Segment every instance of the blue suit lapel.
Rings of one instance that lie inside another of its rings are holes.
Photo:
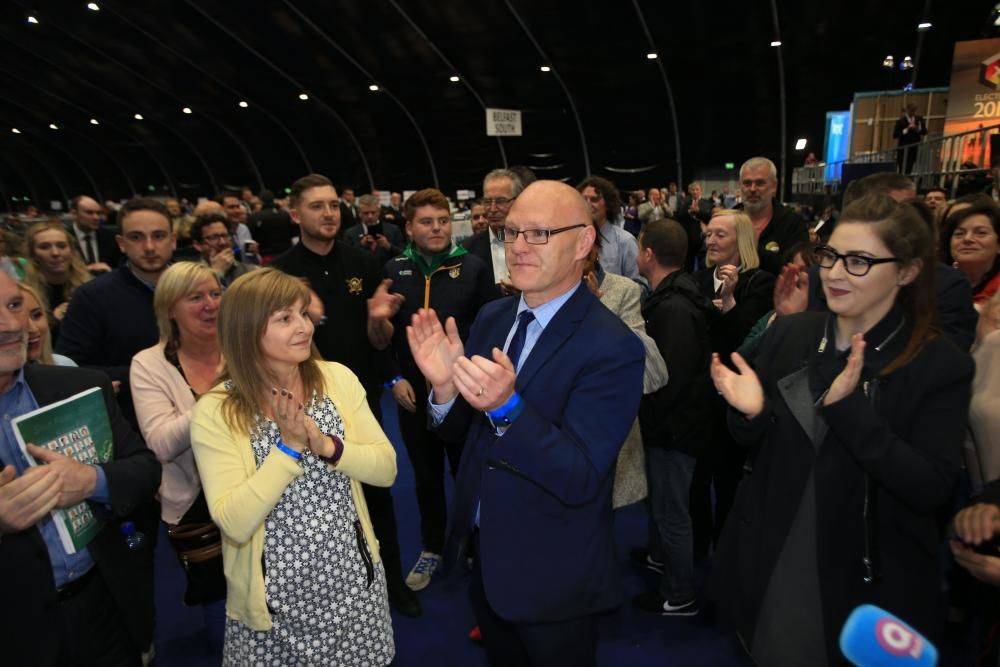
[[[596,299],[586,286],[581,286],[560,309],[546,327],[531,351],[516,379],[516,389],[522,393],[534,376],[577,329],[589,309]]]

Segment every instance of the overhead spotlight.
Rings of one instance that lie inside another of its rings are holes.
[[[184,107],[183,109],[182,107],[182,112],[185,114],[192,114],[192,111],[190,107]]]
[[[795,148],[796,151],[800,151],[805,149],[807,144],[807,139],[801,138],[796,141]]]
[[[908,70],[913,69],[914,65],[911,56],[905,56],[902,61],[899,65],[899,70]]]
[[[48,127],[53,130],[57,130],[59,129],[57,125],[54,123],[50,123]]]
[[[917,27],[918,31],[925,31],[929,30],[932,26],[932,22],[920,22]]]
[[[97,119],[95,118],[91,118],[89,122],[93,125],[99,125],[99,123]]]
[[[456,75],[453,75],[449,77],[449,81],[453,83],[456,83],[460,81],[460,77]]]
[[[38,18],[34,15],[29,14],[27,17],[27,23],[30,24],[39,24],[39,22]]]
[[[144,120],[143,116],[139,113],[135,113],[137,114],[134,114],[134,118],[137,120]]]
[[[305,101],[309,99],[309,96],[305,93],[300,93],[299,95],[299,99],[303,101]]]
[[[21,131],[17,128],[16,127],[11,129],[12,133],[17,134],[21,134]]]
[[[95,12],[100,10],[100,6],[95,2],[91,2],[87,4],[87,8],[92,11],[96,11]]]
[[[544,66],[544,65],[540,67],[540,71],[546,73],[550,72],[551,70],[552,69],[548,66]]]
[[[780,47],[783,43],[779,40],[775,40],[770,42],[770,46],[773,47]]]
[[[891,55],[887,55],[883,61],[882,66],[886,68],[890,69],[894,68],[895,64],[894,57]]]
[[[379,90],[379,86],[375,84],[371,84],[368,88],[371,92],[378,92]]]
[[[244,108],[248,108],[249,104],[245,101],[243,101],[241,100],[238,104],[239,107]]]
[[[646,58],[649,60],[654,60],[658,58],[658,54],[654,52],[651,52],[646,54]]]

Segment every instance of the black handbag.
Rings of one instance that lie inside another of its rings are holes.
[[[224,599],[226,594],[226,585],[223,567],[220,532],[214,524],[210,523],[193,523],[168,526],[168,536],[185,572],[187,583],[184,595],[184,604],[188,606],[196,606]]]

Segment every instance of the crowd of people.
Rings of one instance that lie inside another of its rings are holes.
[[[981,649],[994,655],[1000,576],[1000,425],[997,387],[1000,314],[1000,205],[984,193],[950,200],[941,189],[921,194],[904,174],[875,174],[849,184],[839,208],[816,216],[780,202],[775,164],[753,156],[739,170],[739,193],[705,193],[699,183],[623,193],[607,178],[591,174],[575,185],[539,180],[526,168],[497,168],[484,175],[481,198],[463,203],[473,234],[457,243],[452,224],[459,209],[437,189],[360,195],[316,173],[296,180],[284,201],[267,192],[227,192],[199,204],[139,196],[109,208],[84,195],[70,202],[68,219],[42,218],[4,231],[0,295],[0,398],[6,418],[0,460],[0,560],[12,576],[1,632],[12,664],[139,665],[153,655],[152,552],[161,524],[185,572],[187,605],[224,603],[223,664],[389,664],[398,652],[390,612],[420,617],[420,593],[441,576],[466,576],[477,626],[471,632],[492,665],[596,664],[600,617],[621,604],[624,591],[613,530],[616,507],[642,501],[648,518],[648,540],[631,546],[630,566],[657,574],[629,604],[652,615],[690,618],[712,608],[759,665],[837,664],[839,631],[854,607],[870,602],[896,615],[932,641],[941,639],[949,611],[979,620]],[[113,431],[114,459],[91,466],[31,445],[19,450],[10,419],[99,386]],[[88,546],[68,554],[49,512],[86,500],[106,524]],[[390,392],[416,486],[415,498],[392,495],[398,459],[384,429],[381,396]],[[395,503],[416,505],[421,551],[413,564],[402,563]],[[126,524],[147,537],[137,549]]]

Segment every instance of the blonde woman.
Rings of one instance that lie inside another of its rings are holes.
[[[222,382],[197,401],[192,422],[192,445],[212,518],[222,531],[227,590],[224,664],[388,664],[395,654],[383,566],[360,484],[391,486],[396,476],[395,452],[367,405],[364,390],[355,375],[340,364],[323,362],[312,340],[313,325],[307,314],[309,291],[299,280],[272,269],[261,269],[238,278],[225,293],[218,318],[219,346],[228,363]]]
[[[196,400],[215,385],[222,370],[222,358],[217,342],[217,320],[221,297],[220,283],[211,269],[195,262],[178,262],[168,268],[158,282],[154,297],[154,308],[160,335],[158,344],[136,353],[130,366],[130,385],[139,427],[146,442],[164,468],[159,494],[162,520],[170,527],[172,542],[185,568],[189,581],[184,601],[191,606],[221,599],[225,592],[221,556],[204,552],[195,555],[174,536],[188,534],[197,527],[201,532],[202,546],[218,542],[218,534],[213,529],[191,447],[190,424]]]
[[[22,283],[19,288],[24,298],[24,308],[28,314],[28,338],[27,355],[29,361],[50,365],[73,366],[77,365],[74,361],[67,357],[53,353],[48,320],[41,299],[34,289]]]
[[[91,279],[91,275],[71,242],[69,233],[64,225],[56,219],[33,224],[25,233],[25,247],[27,263],[23,282],[32,287],[43,301],[49,319],[53,340],[57,337],[59,323],[64,317],[69,300],[74,290]]]
[[[726,209],[715,212],[705,229],[706,267],[694,274],[703,295],[713,300],[718,312],[710,321],[711,349],[725,361],[739,347],[757,321],[773,308],[774,276],[760,268],[756,234],[749,216],[741,211]],[[699,459],[692,484],[692,516],[694,523],[696,555],[702,558],[707,552],[708,544],[717,540],[741,478],[746,456],[745,450],[734,441],[725,426],[726,405],[714,391],[706,398],[712,405],[710,435]],[[714,487],[716,499],[713,517],[710,488]]]

